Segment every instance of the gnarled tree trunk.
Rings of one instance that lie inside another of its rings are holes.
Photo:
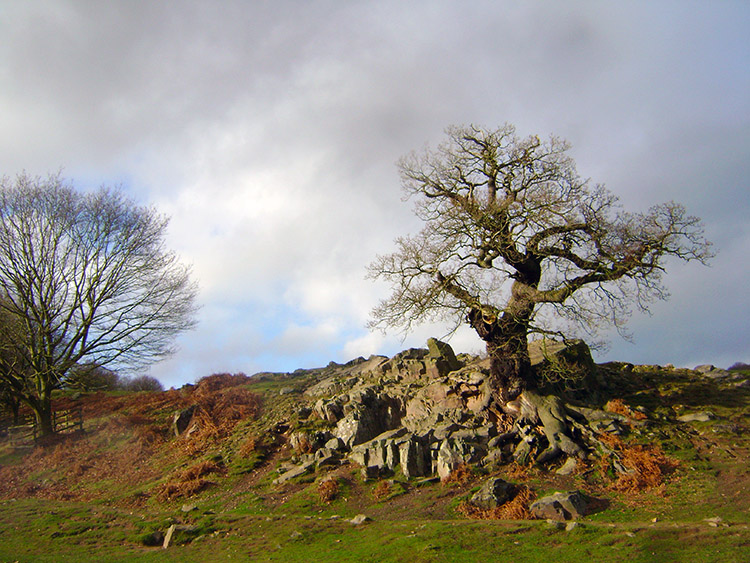
[[[527,344],[527,328],[521,323],[510,321],[503,316],[499,319],[486,319],[479,310],[471,310],[468,319],[470,324],[485,343],[490,363],[491,384],[495,398],[501,405],[515,399],[526,389],[532,389],[536,387],[531,367]]]

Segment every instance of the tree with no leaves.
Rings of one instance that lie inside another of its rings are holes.
[[[409,327],[425,321],[450,319],[456,327],[466,321],[486,344],[495,399],[502,407],[539,384],[528,360],[527,338],[530,333],[561,333],[554,319],[570,319],[590,330],[604,320],[621,327],[633,304],[645,310],[653,299],[667,297],[660,280],[668,257],[705,262],[712,255],[699,219],[686,214],[684,207],[671,201],[651,208],[645,214],[621,211],[616,197],[601,185],[593,185],[578,175],[566,142],[553,137],[544,142],[535,136],[520,139],[510,124],[493,131],[474,127],[452,127],[447,130],[448,141],[433,152],[413,153],[398,163],[405,193],[416,200],[416,215],[425,222],[421,233],[397,239],[397,251],[377,258],[370,266],[370,276],[390,281],[394,293],[374,309],[371,327]]]
[[[52,432],[51,397],[81,365],[95,365],[115,370],[140,369],[171,354],[175,337],[195,325],[197,287],[190,279],[190,272],[164,244],[168,220],[149,208],[137,206],[118,191],[103,187],[90,193],[79,193],[57,175],[42,179],[21,174],[14,181],[4,177],[0,183],[0,305],[3,321],[0,325],[0,340],[12,361],[4,362],[0,377],[35,414],[43,436]]]

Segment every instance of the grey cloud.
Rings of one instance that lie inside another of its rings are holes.
[[[327,353],[393,353],[401,346],[420,345],[424,335],[444,334],[442,327],[425,327],[402,343],[397,337],[370,336],[363,330],[367,311],[387,289],[363,279],[365,265],[377,254],[390,251],[393,238],[420,228],[400,193],[394,161],[409,151],[440,142],[443,129],[454,122],[494,126],[510,120],[522,134],[556,134],[570,139],[581,174],[608,185],[631,211],[674,198],[705,219],[707,231],[722,252],[711,270],[675,269],[665,280],[676,298],[655,308],[653,317],[633,317],[634,346],[615,340],[609,354],[677,362],[704,345],[706,361],[744,352],[734,338],[750,311],[739,285],[722,281],[728,267],[739,280],[747,276],[750,141],[749,9],[742,2],[565,2],[427,1],[123,2],[9,2],[0,7],[0,128],[0,163],[3,173],[43,173],[63,166],[66,174],[86,184],[123,182],[137,198],[172,215],[170,244],[193,263],[204,287],[204,319],[197,332],[183,338],[183,352],[154,371],[170,383],[212,368],[251,371],[311,361],[316,334]],[[686,319],[707,315],[718,310],[727,322],[686,324]],[[460,334],[454,341],[476,349],[472,335]],[[722,287],[721,297],[707,296],[703,286]],[[297,334],[300,346],[290,345],[291,334]],[[679,323],[680,338],[669,328]]]

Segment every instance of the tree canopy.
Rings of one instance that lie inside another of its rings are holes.
[[[94,365],[117,371],[140,369],[171,354],[176,336],[194,325],[197,287],[190,279],[190,271],[164,243],[168,220],[153,209],[136,205],[117,190],[105,187],[88,193],[78,192],[58,175],[38,179],[21,174],[13,180],[4,177],[0,182],[0,308],[4,322],[0,324],[0,334],[7,357],[14,361],[4,363],[0,376],[35,413],[44,433],[50,432],[50,399],[52,391],[64,385],[77,366]]]
[[[390,281],[394,292],[374,309],[370,326],[410,328],[416,323],[448,319],[455,326],[467,321],[486,343],[500,398],[508,401],[536,383],[528,359],[527,336],[532,332],[561,334],[560,318],[574,321],[590,330],[605,320],[621,327],[633,305],[645,309],[653,300],[667,297],[661,280],[667,257],[705,262],[711,255],[710,244],[704,237],[701,221],[675,201],[656,205],[644,213],[622,211],[617,197],[603,186],[580,177],[568,153],[570,144],[553,136],[545,141],[536,136],[518,137],[513,126],[506,125],[494,131],[466,125],[447,129],[447,141],[436,149],[408,155],[398,162],[403,189],[415,202],[415,213],[425,224],[420,233],[396,239],[397,251],[378,257],[370,266],[370,276]]]

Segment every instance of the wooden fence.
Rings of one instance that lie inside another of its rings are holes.
[[[40,436],[37,420],[31,415],[25,415],[19,421],[21,424],[7,426],[7,436],[9,444],[13,447],[27,447],[32,446]],[[53,431],[57,433],[65,433],[77,430],[83,431],[83,424],[82,409],[81,406],[69,409],[52,412],[52,423]]]

